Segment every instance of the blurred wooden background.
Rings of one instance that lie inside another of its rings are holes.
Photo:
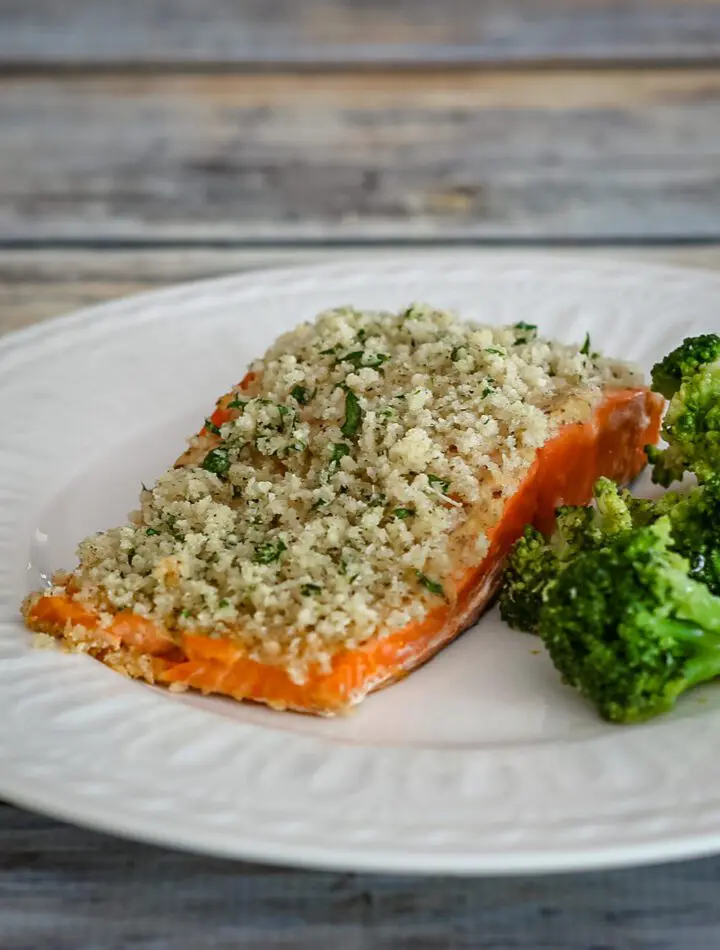
[[[241,267],[263,252],[263,262],[345,248],[440,242],[513,245],[645,247],[662,256],[716,263],[720,229],[720,4],[715,0],[350,0],[123,0],[0,0],[0,237],[4,316],[12,325],[115,292],[164,281]],[[199,252],[175,274],[167,249]],[[124,251],[144,250],[139,277],[133,256],[124,272]],[[57,308],[37,284],[59,297]],[[28,300],[27,318],[14,308]],[[74,268],[78,281],[67,294]]]
[[[0,323],[7,329],[89,302],[162,283],[271,263],[313,259],[350,248],[379,252],[388,246],[459,242],[481,245],[598,247],[705,266],[720,266],[720,7],[717,0],[286,0],[103,0],[0,0]]]
[[[720,268],[720,1],[711,0],[195,0],[0,0],[0,332],[90,303],[157,285],[246,268],[397,250],[410,256],[417,245],[556,248]],[[720,878],[720,859],[619,874],[488,882],[418,881],[252,869],[125,844],[2,807],[0,811],[0,947],[4,950],[114,950],[179,948],[411,948],[483,947],[487,950],[716,950],[720,945],[720,911],[712,896]]]
[[[715,0],[394,0],[173,0],[0,0],[0,232],[3,321],[9,326],[141,286],[247,266],[263,251],[263,263],[348,247],[461,241],[481,244],[651,247],[659,257],[717,264],[720,238],[720,4]],[[199,252],[174,273],[168,249]],[[137,259],[126,251],[144,249],[138,274]]]
[[[0,237],[27,241],[240,242],[423,240],[705,241],[720,239],[720,6],[715,2],[552,0],[415,0],[257,0],[245,3],[144,0],[96,3],[86,0],[0,2],[0,130]]]

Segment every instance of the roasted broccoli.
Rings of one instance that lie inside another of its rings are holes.
[[[537,633],[545,588],[573,558],[584,551],[596,549],[622,531],[648,526],[667,515],[671,521],[671,548],[689,561],[689,576],[707,585],[711,592],[720,596],[720,475],[685,493],[669,491],[656,499],[636,498],[607,479],[600,479],[594,488],[595,505],[586,507],[567,506],[558,509],[556,528],[549,540],[529,525],[510,553],[500,597],[500,608],[503,619],[513,628]]]
[[[594,488],[595,506],[566,506],[558,508],[555,530],[548,540],[532,526],[526,527],[522,536],[514,545],[507,560],[499,601],[501,616],[513,628],[528,632],[537,632],[544,591],[548,585],[579,552],[600,547],[608,538],[633,526],[632,508],[637,500],[631,498],[628,492],[619,490],[617,485],[609,479],[600,478]]]
[[[693,472],[701,483],[720,471],[720,337],[712,334],[688,338],[652,370],[653,384],[663,395],[670,395],[670,400],[662,427],[662,434],[668,445],[666,449],[650,446],[645,450],[653,467],[652,479],[665,487],[682,478],[686,471]]]
[[[702,366],[720,359],[720,336],[713,334],[705,334],[686,338],[683,343],[655,365],[651,370],[652,388],[669,400],[677,393],[683,381],[696,373]]]
[[[715,476],[702,485],[686,493],[667,492],[656,504],[656,511],[668,513],[671,522],[672,548],[689,561],[691,577],[705,584],[713,594],[720,596],[720,476]]]
[[[630,513],[633,527],[644,527],[653,524],[658,518],[667,513],[667,506],[665,502],[665,495],[658,499],[652,499],[640,498],[633,496],[626,490],[623,494],[624,499]]]
[[[671,709],[679,695],[691,687],[720,675],[720,601],[706,587],[688,577],[688,562],[671,549],[671,521],[665,516],[651,526],[617,534],[602,547],[581,553],[568,564],[548,587],[540,619],[540,632],[554,664],[566,683],[575,687],[596,705],[603,718],[620,723],[640,722]]]
[[[720,475],[713,475],[703,485],[684,492],[669,491],[655,499],[634,498],[628,491],[614,491],[619,503],[626,507],[630,517],[632,527],[643,527],[651,525],[664,516],[669,516],[671,527],[671,548],[689,561],[689,575],[708,586],[712,593],[720,596]],[[606,488],[608,498],[612,498],[610,491]]]
[[[558,557],[542,533],[533,527],[528,525],[520,539],[516,541],[507,560],[499,600],[499,605],[502,618],[512,627],[518,630],[529,632],[537,632],[540,609],[542,605],[544,590],[560,571],[561,567]]]
[[[509,554],[500,602],[501,615],[512,627],[540,634],[565,682],[579,689],[609,721],[638,722],[671,709],[680,694],[696,684],[720,677],[720,335],[708,334],[689,338],[652,369],[653,388],[670,400],[661,431],[668,448],[647,447],[654,481],[666,487],[689,471],[697,477],[699,486],[683,493],[670,490],[657,499],[638,499],[605,478],[597,482],[591,507],[567,506],[558,509],[556,528],[549,538],[529,526]]]

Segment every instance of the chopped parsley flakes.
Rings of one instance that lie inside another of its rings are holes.
[[[537,326],[535,325],[521,321],[513,325],[514,329],[520,332],[515,341],[516,345],[524,344],[534,340],[537,334]]]
[[[290,390],[290,394],[296,401],[299,405],[306,406],[309,402],[311,398],[311,395],[309,391],[305,386],[297,385]]]
[[[339,358],[337,362],[348,362],[357,370],[364,368],[378,369],[386,362],[390,359],[389,355],[380,353],[372,355],[368,355],[363,351],[354,351]]]
[[[227,473],[230,467],[230,460],[227,449],[222,447],[218,447],[211,450],[205,457],[201,465],[203,469],[212,473],[220,475]]]
[[[330,459],[330,466],[333,471],[336,468],[342,458],[350,454],[350,447],[344,443],[334,443],[332,447]]]
[[[450,481],[430,473],[427,476],[430,486],[444,493],[448,493],[450,486]]]
[[[262,543],[256,546],[253,559],[255,563],[264,564],[269,564],[278,560],[283,552],[287,549],[285,543],[280,539],[275,540]]]
[[[355,393],[351,390],[347,388],[346,392],[345,409],[345,419],[341,428],[342,434],[349,438],[356,435],[361,423],[362,417],[362,409]]]
[[[436,595],[444,597],[445,595],[443,586],[438,582],[430,578],[422,572],[418,571],[417,576],[419,583],[430,592]]]

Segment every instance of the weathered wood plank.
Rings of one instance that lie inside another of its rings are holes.
[[[51,317],[118,297],[179,282],[213,277],[259,268],[305,265],[341,259],[381,259],[390,253],[412,260],[417,251],[412,248],[392,248],[382,245],[371,249],[334,251],[330,249],[241,250],[229,249],[98,250],[3,251],[0,255],[0,333],[21,328]],[[606,247],[587,249],[569,248],[556,253],[580,258],[599,257],[720,270],[720,244],[713,247],[612,248]],[[456,253],[481,260],[485,250],[457,248]]]
[[[420,878],[305,872],[220,861],[117,840],[0,805],[0,946],[5,950],[139,950],[197,950],[210,947],[214,950],[371,950],[677,950],[715,950],[720,943],[720,906],[717,900],[720,858],[645,869],[563,876],[484,879]]]
[[[100,237],[229,239],[286,238],[583,237],[720,236],[720,69],[637,71],[457,71],[445,74],[407,73],[143,77],[120,75],[50,79],[14,77],[0,83],[0,238]]]
[[[94,3],[87,0],[5,0],[0,6],[0,63],[159,63],[298,64],[417,63],[539,61],[701,59],[720,55],[720,7],[712,0],[521,0],[389,0],[244,0],[206,0],[202,4],[189,0],[126,0],[122,3]]]

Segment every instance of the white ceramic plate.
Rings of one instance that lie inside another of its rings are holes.
[[[190,285],[99,307],[2,339],[0,352],[0,796],[70,820],[137,838],[223,855],[313,866],[419,872],[515,872],[587,868],[675,858],[720,850],[720,758],[714,750],[720,727],[720,688],[688,696],[673,715],[643,727],[609,727],[572,691],[563,687],[536,639],[507,630],[493,612],[409,680],[371,697],[352,718],[326,721],[187,694],[180,696],[126,680],[89,658],[33,650],[16,614],[23,594],[58,566],[72,566],[74,547],[81,536],[119,521],[135,504],[140,482],[160,474],[215,401],[277,334],[330,305],[396,308],[421,299],[488,322],[530,321],[563,340],[580,340],[588,330],[596,347],[649,365],[688,333],[719,328],[720,279],[706,273],[537,257],[476,257],[454,253],[393,260],[261,273]]]

